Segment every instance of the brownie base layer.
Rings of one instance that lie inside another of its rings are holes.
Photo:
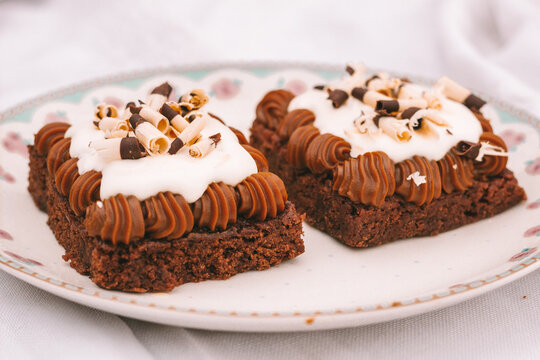
[[[302,239],[302,217],[298,215],[292,203],[287,202],[285,210],[278,217],[264,221],[258,221],[239,219],[237,223],[220,232],[193,232],[181,238],[170,240],[143,239],[129,244],[121,244],[113,245],[98,238],[89,236],[84,226],[82,216],[76,216],[71,209],[67,198],[59,193],[51,180],[46,176],[46,192],[42,192],[43,186],[39,182],[42,178],[37,176],[44,170],[42,165],[31,149],[30,177],[34,176],[34,186],[28,188],[37,204],[47,198],[49,219],[47,223],[66,252],[63,258],[78,272],[89,276],[100,287],[134,292],[167,291],[183,283],[207,280],[226,279],[238,273],[253,270],[264,270],[285,260],[293,258],[304,252],[304,245]]]
[[[28,146],[29,152],[30,162],[29,183],[28,190],[36,206],[42,211],[47,212],[47,183],[48,173],[46,161],[46,156],[41,156],[33,146]]]
[[[251,130],[250,143],[262,151],[269,161],[270,170],[282,178],[286,186],[290,199],[295,205],[299,213],[305,213],[307,223],[352,247],[372,247],[400,239],[421,236],[433,235],[484,219],[502,212],[526,199],[525,191],[519,186],[512,172],[508,170],[486,182],[474,181],[473,185],[465,191],[448,194],[443,193],[440,198],[422,206],[407,202],[398,195],[389,196],[380,207],[371,206],[353,202],[349,198],[341,196],[332,190],[333,183],[331,171],[320,175],[315,175],[306,170],[298,170],[286,162],[287,145],[279,139],[278,135],[256,119]]]

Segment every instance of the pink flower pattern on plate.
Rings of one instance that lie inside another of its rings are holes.
[[[511,129],[507,129],[500,133],[499,135],[504,141],[509,149],[514,150],[516,146],[524,142],[526,137],[525,133],[516,131]]]
[[[0,166],[0,180],[3,180],[9,183],[15,183],[16,180],[14,176],[5,170]]]
[[[40,262],[39,261],[24,257],[14,253],[10,251],[4,250],[4,253],[9,256],[28,265],[35,265],[42,266],[44,265]]]
[[[2,140],[2,146],[9,152],[15,153],[20,155],[26,158],[28,157],[28,150],[27,145],[18,133],[13,132],[9,132]]]
[[[293,93],[295,96],[299,95],[303,93],[307,90],[307,86],[305,82],[301,80],[297,79],[291,79],[286,83],[285,88],[286,89]]]
[[[2,239],[9,240],[13,240],[13,239],[12,235],[8,232],[4,230],[0,229],[0,238]]]
[[[524,249],[520,252],[511,257],[508,261],[512,262],[521,260],[534,253],[537,251],[537,247],[532,247],[534,248],[526,248]]]
[[[108,96],[103,99],[103,103],[115,106],[116,108],[120,109],[123,107],[124,103],[122,100],[116,97],[110,96]]]
[[[523,236],[525,237],[540,236],[540,225],[538,225],[528,229],[524,234]]]
[[[224,100],[229,99],[235,97],[239,93],[240,89],[240,85],[239,81],[228,78],[222,78],[217,81],[212,85],[211,90],[211,95],[214,95],[217,99]]]
[[[65,115],[65,113],[58,111],[59,112],[54,112],[48,113],[45,117],[44,123],[46,124],[56,122],[69,122],[69,120]]]
[[[530,203],[525,207],[528,209],[532,209],[530,210],[540,208],[540,199],[537,199],[536,201]]]
[[[540,157],[537,158],[526,163],[527,165],[525,169],[526,172],[531,175],[539,175],[540,173]]]

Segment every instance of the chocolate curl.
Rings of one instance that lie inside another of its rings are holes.
[[[438,138],[438,133],[433,129],[429,123],[429,121],[425,121],[423,117],[427,114],[429,117],[429,110],[421,109],[417,107],[412,107],[404,110],[401,114],[401,119],[407,119],[409,120],[407,124],[410,130],[420,135],[433,138]]]
[[[129,121],[129,120],[132,114],[133,115],[131,111],[130,110],[131,107],[135,107],[137,105],[133,102],[128,102],[125,107],[121,117],[120,118],[125,121]]]
[[[190,124],[186,119],[173,109],[173,108],[167,104],[163,104],[160,109],[159,112],[169,120],[170,124],[173,128],[179,132],[181,132]],[[176,137],[178,136],[173,136]]]
[[[377,101],[386,100],[391,100],[391,98],[387,96],[375,91],[371,91],[365,88],[361,87],[357,87],[352,90],[351,95],[355,98],[374,108],[375,108]]]
[[[181,132],[176,139],[172,141],[171,146],[169,150],[169,154],[175,154],[182,148],[187,144],[188,145],[196,141],[200,137],[200,133],[206,125],[206,118],[202,116],[196,116],[200,114],[192,114],[197,117]]]
[[[406,142],[410,140],[412,135],[411,131],[407,128],[408,120],[398,120],[392,117],[381,117],[379,120],[379,127],[383,132],[390,137],[399,142]]]
[[[168,132],[169,126],[167,118],[157,111],[148,106],[142,105],[144,106],[138,107],[134,106],[130,107],[130,111],[134,114],[140,115],[143,119],[147,121],[151,124],[158,130],[164,134]]]
[[[209,100],[208,96],[205,93],[202,89],[195,89],[190,92],[189,93],[182,96],[179,101],[181,103],[187,103],[191,104],[193,110],[196,110],[202,108]]]
[[[440,89],[443,94],[450,99],[458,102],[462,103],[469,108],[478,110],[483,107],[486,103],[485,101],[475,95],[469,90],[456,82],[452,80],[447,77],[441,77],[435,86]]]
[[[137,138],[129,137],[123,137],[125,138],[103,139],[93,140],[89,146],[96,150],[100,157],[107,161],[112,161],[124,159],[138,159],[142,157],[141,151],[139,147],[139,142]]]
[[[199,140],[195,143],[189,148],[189,153],[192,157],[199,158],[206,156],[213,150],[216,148],[217,144],[221,139],[221,134],[217,133],[209,137],[204,137]]]
[[[153,89],[148,99],[148,105],[155,110],[158,110],[167,100],[169,96],[172,91],[172,87],[166,82]]]
[[[106,117],[118,117],[118,111],[116,107],[112,105],[102,103],[102,104],[97,105],[95,112],[95,116],[100,120]]]
[[[126,121],[120,119],[120,118],[105,117],[99,121],[98,126],[100,130],[104,131],[106,138],[115,137],[125,137],[128,133],[129,127]]]
[[[345,91],[339,89],[335,89],[329,91],[328,99],[332,101],[332,104],[334,108],[338,108],[342,106],[345,103],[349,96]]]
[[[471,159],[475,159],[478,157],[480,150],[481,144],[465,141],[460,141],[455,147],[456,153],[457,155],[465,157]]]
[[[411,99],[407,100],[380,100],[376,102],[375,110],[387,114],[401,112],[411,107],[426,108],[428,104],[424,99]]]
[[[147,151],[152,155],[162,154],[168,151],[170,146],[168,138],[161,132],[157,129],[150,123],[146,121],[139,114],[134,114],[130,119],[130,123],[135,132],[135,136]]]

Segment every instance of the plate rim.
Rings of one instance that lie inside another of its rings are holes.
[[[395,301],[388,305],[378,304],[369,306],[364,309],[360,306],[353,310],[341,310],[306,312],[261,314],[257,313],[245,314],[240,311],[232,311],[225,313],[213,311],[204,312],[193,309],[163,308],[151,303],[145,304],[138,302],[123,302],[116,296],[99,296],[112,291],[103,289],[95,290],[93,295],[82,292],[85,288],[40,275],[34,271],[0,254],[0,269],[34,286],[80,304],[123,315],[165,324],[217,330],[260,331],[308,330],[338,328],[387,321],[414,315],[450,306],[503,286],[540,268],[540,252],[518,263],[502,273],[483,279],[463,284],[464,289],[449,289],[444,293],[435,293],[428,296],[417,297],[406,303]],[[262,69],[275,71],[290,68],[296,68],[312,71],[340,71],[344,66],[333,63],[276,61],[234,61],[191,64],[182,64],[160,67],[152,67],[102,76],[68,85],[21,102],[0,113],[0,124],[9,119],[25,111],[70,94],[121,81],[126,81],[170,73],[182,73],[202,71],[210,72],[222,69],[234,69],[245,70]],[[477,92],[498,108],[528,123],[540,131],[540,119],[522,109],[492,96]],[[433,78],[392,71],[392,73],[429,83],[433,82]],[[152,314],[175,314],[170,321],[166,318],[154,319]],[[219,321],[192,321],[204,314],[206,319],[213,317]],[[124,308],[134,310],[138,316],[131,314]],[[240,320],[246,325],[240,328],[236,325]],[[344,321],[335,323],[335,316]],[[271,320],[272,325],[267,327],[266,320]],[[379,69],[368,67],[369,71],[377,71]],[[150,315],[143,314],[149,310]]]

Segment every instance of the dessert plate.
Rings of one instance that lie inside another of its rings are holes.
[[[218,114],[229,124],[243,130],[247,134],[257,103],[269,89],[284,87],[298,95],[309,87],[342,75],[341,66],[292,64],[237,64],[159,69],[104,78],[57,91],[26,102],[0,114],[0,268],[33,285],[64,298],[92,307],[124,316],[171,325],[218,330],[251,331],[295,331],[349,327],[401,318],[445,307],[479,295],[515,280],[540,267],[540,121],[502,102],[489,98],[495,132],[502,136],[510,149],[509,166],[527,192],[529,200],[498,216],[436,236],[403,240],[373,249],[351,249],[305,224],[306,252],[297,258],[265,271],[244,273],[227,280],[182,285],[169,293],[134,294],[105,290],[97,287],[86,277],[79,274],[62,260],[63,251],[46,224],[47,216],[35,207],[27,191],[28,156],[26,145],[32,141],[34,132],[48,121],[76,121],[81,116],[88,116],[97,103],[106,102],[119,105],[127,99],[144,96],[154,86],[167,80],[180,92],[196,87],[205,88],[212,98],[208,110]],[[409,77],[421,82],[430,82],[413,76]]]

